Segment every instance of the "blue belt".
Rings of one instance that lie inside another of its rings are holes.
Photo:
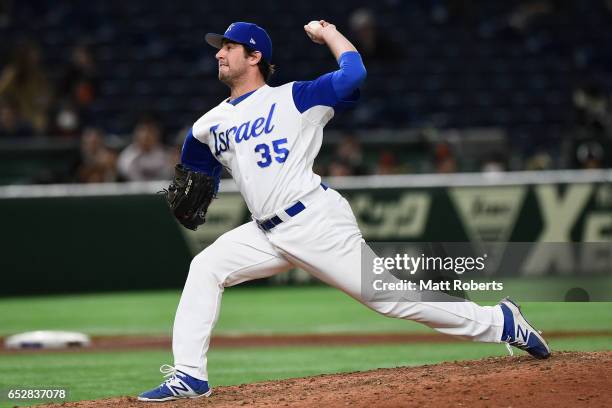
[[[266,220],[260,221],[256,221],[256,225],[264,231],[269,231],[276,226],[282,223],[284,221],[278,216],[276,215]],[[291,217],[293,217],[301,212],[306,208],[304,204],[299,200],[298,202],[283,211]],[[329,189],[325,184],[321,183],[321,187],[325,190]]]

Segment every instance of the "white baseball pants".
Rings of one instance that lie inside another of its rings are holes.
[[[486,307],[470,302],[370,302],[361,298],[361,247],[363,239],[349,204],[339,193],[332,189],[319,188],[305,199],[306,208],[294,217],[285,217],[284,222],[265,233],[252,221],[225,233],[193,259],[176,314],[173,332],[173,344],[174,364],[176,368],[198,379],[208,380],[207,355],[212,330],[219,316],[221,299],[224,288],[250,280],[272,276],[297,266],[324,282],[343,291],[368,307],[386,316],[417,321],[443,333],[483,342],[500,342],[503,326],[503,315],[499,306]]]

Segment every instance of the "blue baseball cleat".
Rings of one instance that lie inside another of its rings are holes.
[[[505,343],[511,355],[514,355],[510,346],[516,347],[527,352],[534,357],[538,359],[545,359],[549,357],[551,353],[550,348],[539,331],[534,328],[524,317],[521,312],[520,307],[514,302],[508,298],[504,298],[499,304],[502,310],[504,317],[504,327],[501,340]]]
[[[212,390],[209,386],[207,381],[200,380],[193,377],[176,369],[172,366],[165,364],[160,367],[160,372],[166,377],[170,377],[158,387],[143,393],[138,396],[138,401],[160,402],[187,398],[190,399],[211,396]]]

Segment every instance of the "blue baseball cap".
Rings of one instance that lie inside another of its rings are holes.
[[[210,33],[206,34],[205,39],[208,44],[218,49],[222,48],[223,40],[227,40],[239,43],[252,50],[261,52],[263,59],[270,62],[272,55],[272,42],[269,36],[265,30],[257,25],[252,23],[242,22],[234,22],[228,27],[224,34],[220,34]]]

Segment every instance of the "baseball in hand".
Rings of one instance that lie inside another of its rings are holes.
[[[322,27],[321,23],[319,21],[313,20],[308,23],[308,25],[313,31],[317,30]]]
[[[311,21],[305,26],[304,27],[307,34],[312,41],[319,44],[323,44],[324,42],[321,36],[321,29],[323,28],[322,24],[318,21]]]

